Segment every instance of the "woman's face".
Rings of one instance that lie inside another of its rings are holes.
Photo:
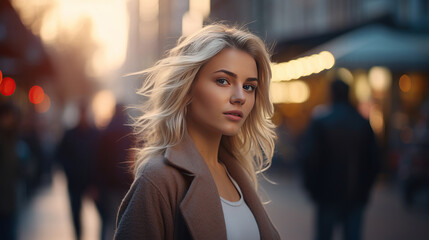
[[[254,106],[256,89],[258,85],[258,75],[256,63],[253,57],[244,51],[232,48],[226,48],[216,55],[202,67],[197,75],[190,94],[191,102],[188,106],[187,120],[188,124],[188,128],[192,128],[203,133],[212,134],[219,134],[231,136],[237,134],[240,128],[243,124]]]

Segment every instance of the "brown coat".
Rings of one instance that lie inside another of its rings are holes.
[[[164,156],[160,156],[149,160],[145,165],[127,193],[119,209],[117,221],[117,228],[114,239],[202,239],[206,240],[215,239],[227,239],[225,223],[219,195],[215,183],[205,162],[190,137],[186,135],[182,143],[175,147],[167,149]],[[245,201],[253,213],[259,228],[261,239],[280,239],[279,235],[269,218],[249,178],[244,171],[230,155],[221,150],[218,156],[226,166],[229,172],[241,188]]]

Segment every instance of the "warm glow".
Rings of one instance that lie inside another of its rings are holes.
[[[348,69],[344,68],[339,68],[337,71],[338,74],[344,82],[345,82],[349,85],[353,84],[353,79],[354,79],[353,75]]]
[[[330,52],[324,51],[320,53],[292,60],[288,62],[277,63],[272,65],[272,70],[273,74],[272,81],[287,81],[300,78],[306,76],[313,74],[317,74],[325,69],[329,69],[333,67],[335,63],[335,58]]]
[[[312,74],[313,73],[318,73],[324,69],[324,65],[321,58],[318,54],[314,54],[310,56],[309,60],[313,70]]]
[[[182,34],[183,36],[187,36],[201,29],[203,25],[203,17],[200,13],[196,12],[187,12],[183,15],[182,20]]]
[[[16,86],[15,82],[12,78],[8,77],[5,77],[1,82],[0,87],[0,91],[4,96],[8,96],[12,95],[15,91]]]
[[[307,101],[310,95],[310,91],[308,85],[303,81],[299,81],[285,82],[273,82],[270,87],[270,93],[273,103],[301,103]]]
[[[0,85],[2,81],[3,80],[3,76],[1,70],[0,73]]]
[[[373,108],[370,110],[369,121],[370,119],[370,124],[373,129],[375,133],[380,134],[383,132],[384,124],[383,116],[382,112],[378,109],[377,108]]]
[[[103,0],[48,0],[40,1],[12,0],[14,6],[18,11],[26,24],[32,26],[36,34],[39,34],[43,41],[48,44],[55,44],[62,41],[75,38],[90,39],[93,43],[92,51],[94,51],[88,67],[88,73],[96,77],[100,77],[106,72],[119,68],[125,60],[128,34],[128,20],[127,5],[126,1],[118,0],[111,0],[107,3]],[[39,19],[40,24],[34,24],[34,20],[37,13],[43,13]],[[88,35],[82,35],[82,29],[88,28]]]
[[[301,63],[302,63],[303,71],[303,76],[307,76],[312,74],[313,72],[312,64],[311,62],[311,58],[309,57],[303,57]]]
[[[39,104],[33,105],[35,106],[35,110],[39,113],[44,113],[48,111],[50,109],[51,103],[49,96],[45,94],[42,102]]]
[[[284,103],[288,102],[288,98],[287,93],[288,89],[287,87],[287,83],[281,82],[273,82],[270,87],[270,93],[271,99],[273,103]]]
[[[115,111],[116,99],[114,95],[111,91],[107,90],[103,90],[103,91],[98,92],[94,97],[92,101],[92,109],[94,113],[95,126],[96,125],[99,129],[106,127],[107,125],[110,121]]]
[[[324,51],[319,54],[322,59],[322,62],[324,62],[324,67],[325,69],[329,69],[333,67],[335,63],[335,59],[332,53],[331,53],[327,51]]]
[[[210,0],[189,0],[189,8],[190,12],[202,14],[203,18],[207,18],[209,16],[210,12]]]
[[[157,21],[159,13],[159,0],[140,0],[139,3],[140,13],[139,11],[140,19],[140,20],[144,22],[148,22]]]
[[[280,64],[273,65],[272,68],[272,79],[280,79],[284,76],[287,76],[288,72],[286,70],[286,63],[278,63]]]
[[[412,82],[410,77],[407,75],[405,74],[401,76],[399,82],[399,87],[402,92],[406,93],[410,91],[412,86]]]
[[[39,104],[44,100],[45,94],[43,89],[39,86],[36,85],[32,87],[29,92],[29,99],[31,103],[35,104]]]
[[[383,91],[387,90],[388,87],[390,87],[391,81],[391,75],[390,70],[384,67],[372,67],[369,72],[369,81],[372,88],[377,91]]]
[[[290,97],[290,101],[294,103],[301,103],[306,101],[309,97],[309,88],[307,84],[305,82],[301,81],[299,81],[289,82],[290,86],[290,91],[289,89]]]
[[[356,77],[355,90],[355,95],[359,102],[366,102],[370,100],[371,96],[371,89],[367,80],[366,75],[362,74],[361,74]]]

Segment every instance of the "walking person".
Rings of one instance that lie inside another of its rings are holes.
[[[315,239],[320,240],[332,239],[335,225],[340,224],[343,228],[343,239],[352,240],[361,239],[361,234],[365,208],[380,165],[375,137],[368,121],[363,118],[349,102],[349,86],[343,81],[337,79],[331,83],[331,97],[332,103],[329,109],[319,114],[312,119],[304,139],[302,153],[304,180],[304,184],[316,206],[316,232]]]
[[[64,136],[57,150],[57,157],[62,166],[66,176],[73,224],[76,239],[81,239],[82,235],[82,230],[81,215],[83,198],[88,192],[93,181],[93,176],[95,161],[97,157],[99,134],[98,130],[87,120],[87,109],[86,105],[81,105],[78,125],[76,127],[65,132]]]
[[[273,107],[269,97],[269,84],[271,76],[270,61],[265,45],[258,37],[247,31],[228,27],[224,25],[216,24],[207,26],[189,37],[179,39],[177,46],[169,51],[168,55],[153,67],[142,72],[146,75],[146,82],[139,92],[147,97],[142,116],[135,121],[136,135],[141,141],[135,160],[135,179],[119,210],[115,239],[255,239],[280,239],[279,235],[266,212],[256,192],[257,182],[256,173],[267,169],[270,164],[273,153],[275,135],[270,117],[273,113]]]
[[[127,125],[127,117],[126,110],[122,104],[116,104],[115,113],[106,128],[101,131],[99,141],[97,158],[93,174],[94,181],[92,194],[101,218],[101,240],[111,240],[114,234],[115,228],[117,210],[122,200],[129,188],[132,182],[132,174],[129,168],[129,153],[132,146],[131,131],[131,127]]]

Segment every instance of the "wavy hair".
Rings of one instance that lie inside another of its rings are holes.
[[[147,98],[142,107],[142,115],[134,120],[134,129],[137,139],[136,159],[134,163],[134,171],[136,175],[147,160],[157,155],[164,153],[166,149],[179,143],[185,134],[186,128],[186,107],[190,100],[189,95],[193,82],[200,68],[223,49],[228,48],[235,48],[246,52],[254,58],[257,66],[259,83],[256,92],[256,98],[254,107],[236,136],[223,136],[221,140],[221,146],[234,156],[252,180],[256,189],[257,185],[256,174],[268,169],[271,164],[274,148],[274,141],[276,136],[271,118],[273,114],[273,106],[269,97],[269,88],[271,76],[270,57],[265,45],[261,39],[246,30],[227,26],[222,24],[213,24],[204,27],[199,31],[187,37],[181,37],[178,41],[177,46],[170,50],[165,58],[159,61],[152,67],[141,72],[146,77],[142,87],[137,93]]]

